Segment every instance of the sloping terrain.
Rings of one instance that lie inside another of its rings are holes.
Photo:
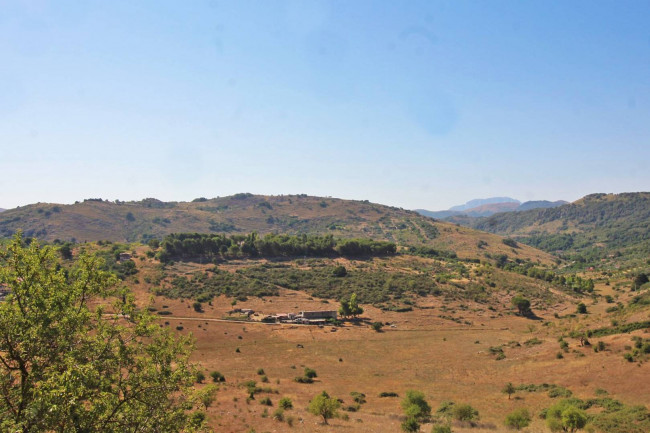
[[[515,250],[503,244],[500,237],[449,223],[432,220],[415,212],[368,202],[305,196],[307,195],[263,196],[248,194],[237,194],[233,196],[213,199],[197,199],[191,202],[162,202],[153,198],[135,202],[116,202],[88,200],[70,205],[36,204],[5,211],[0,216],[0,236],[8,237],[20,230],[27,236],[52,241],[56,239],[77,242],[104,240],[117,241],[145,241],[172,233],[186,232],[238,234],[245,233],[330,234],[336,237],[357,237],[391,241],[401,246],[425,246],[444,251],[451,251],[464,258],[484,257],[486,253],[491,255],[506,254],[524,259],[549,263],[552,256],[524,245]]]
[[[618,284],[627,280],[623,273],[607,277],[598,273],[595,293],[588,296],[566,292],[546,282],[489,265],[404,255],[356,260],[329,258],[288,260],[228,260],[217,265],[194,262],[161,263],[151,257],[150,247],[88,244],[77,247],[113,253],[125,248],[132,253],[136,272],[125,279],[142,306],[147,306],[163,326],[181,334],[192,333],[197,342],[193,359],[211,382],[210,375],[214,370],[225,376],[214,402],[206,411],[211,425],[218,431],[325,431],[397,432],[404,418],[400,402],[408,389],[422,390],[435,412],[446,401],[471,404],[481,415],[475,425],[451,420],[454,432],[506,432],[503,417],[517,408],[527,408],[533,417],[530,431],[549,431],[539,413],[565,396],[579,399],[592,418],[592,432],[643,433],[650,425],[650,416],[644,405],[650,404],[649,357],[641,353],[630,361],[625,356],[638,341],[648,337],[643,328],[627,333],[612,325],[648,321],[648,305]],[[359,294],[364,312],[359,320],[321,327],[291,324],[268,324],[232,316],[233,308],[253,309],[258,316],[312,310],[336,310],[347,283]],[[312,397],[324,391],[343,400],[341,416],[325,425],[306,409]],[[531,298],[536,318],[517,317],[510,301],[516,292]],[[307,367],[318,372],[313,384],[295,381]],[[509,381],[517,388],[512,400],[501,391]],[[251,291],[264,283],[276,291],[263,295]],[[278,412],[280,398],[291,398],[292,408]],[[345,277],[335,277],[331,271],[336,265],[347,268]],[[575,314],[577,302],[585,302],[587,314]],[[385,325],[381,332],[374,331],[369,325],[377,321]],[[258,390],[251,399],[247,389],[251,380]],[[591,344],[584,344],[587,331],[602,329],[589,338]],[[364,393],[363,403],[356,404],[353,393]],[[446,423],[444,415],[436,414],[432,421]],[[602,301],[609,294],[618,304]],[[194,301],[203,295],[199,312]],[[397,302],[410,308],[393,309]],[[432,431],[430,423],[420,431]]]
[[[650,193],[640,192],[638,193],[606,194],[591,194],[573,203],[554,208],[529,210],[524,212],[502,213],[486,218],[475,219],[464,217],[454,217],[453,222],[493,233],[513,237],[520,241],[547,251],[575,254],[590,263],[622,256],[629,260],[644,261],[650,252]]]

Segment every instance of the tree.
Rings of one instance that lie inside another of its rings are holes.
[[[324,424],[328,424],[328,419],[335,417],[340,406],[340,402],[335,398],[331,398],[327,393],[328,392],[323,391],[322,393],[314,397],[309,404],[308,411],[313,414],[319,416],[323,416]]]
[[[429,418],[431,414],[431,408],[422,392],[413,390],[408,390],[404,398],[401,402],[401,406],[406,416],[414,418],[419,421],[423,421]]]
[[[347,271],[345,267],[341,265],[335,267],[332,273],[334,277],[344,277],[347,275]]]
[[[511,302],[513,306],[514,306],[518,309],[518,313],[522,316],[529,316],[532,314],[531,305],[529,300],[519,295],[513,297]]]
[[[583,303],[581,302],[577,304],[576,312],[579,314],[587,314],[587,306]]]
[[[587,422],[587,417],[584,411],[581,410],[572,406],[570,406],[562,412],[561,417],[562,424],[565,430],[571,433],[583,428]]]
[[[640,273],[635,276],[633,283],[633,290],[637,290],[644,284],[649,282],[649,280],[648,276],[644,273]]]
[[[526,408],[519,408],[506,416],[504,424],[508,427],[518,430],[526,427],[530,424],[531,418],[530,414]]]
[[[546,413],[546,419],[547,425],[551,431],[559,431],[570,432],[572,433],[584,427],[587,421],[587,416],[584,411],[573,406],[569,400],[562,400],[549,408]]]
[[[349,304],[349,308],[350,314],[354,317],[363,313],[363,308],[359,306],[356,293],[353,293],[350,298]]]
[[[509,399],[510,400],[512,393],[513,395],[516,391],[516,389],[511,382],[508,382],[504,387],[502,390],[502,393],[507,394]]]
[[[0,305],[0,430],[10,432],[109,432],[150,431],[165,432],[196,431],[204,429],[205,423],[194,418],[192,398],[193,367],[188,362],[192,341],[182,337],[176,339],[167,331],[158,326],[146,309],[136,310],[131,293],[114,289],[118,278],[101,270],[102,263],[97,257],[82,254],[71,268],[62,270],[51,247],[40,247],[35,240],[27,248],[18,234],[0,254],[0,282],[11,288],[11,294]],[[92,298],[94,307],[88,306]],[[118,314],[105,314],[108,310]]]
[[[340,303],[341,304],[339,308],[338,313],[340,315],[344,318],[349,316],[351,315],[349,305],[349,301],[342,299]]]

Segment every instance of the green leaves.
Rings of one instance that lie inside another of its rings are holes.
[[[192,366],[187,362],[192,345],[188,338],[176,339],[156,325],[148,312],[137,310],[130,293],[115,290],[116,277],[101,270],[102,262],[94,256],[81,255],[70,269],[60,268],[54,249],[41,247],[34,241],[27,248],[20,237],[16,237],[0,255],[0,283],[7,285],[12,292],[0,306],[0,425],[3,431],[39,432],[44,431],[76,432],[85,431],[119,432],[142,431],[174,432],[204,430],[205,422],[188,424],[191,415],[186,409],[192,407]]]

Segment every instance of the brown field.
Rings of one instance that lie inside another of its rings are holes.
[[[394,323],[378,334],[365,323],[346,323],[340,328],[282,324],[222,321],[231,307],[229,298],[218,297],[200,313],[193,312],[190,300],[172,300],[157,296],[152,305],[159,310],[166,309],[174,314],[160,318],[160,324],[180,333],[192,333],[197,342],[193,357],[210,381],[209,373],[216,370],[224,374],[228,381],[220,387],[216,402],[207,411],[211,425],[219,432],[281,432],[286,431],[324,432],[398,432],[401,419],[400,399],[407,389],[423,390],[434,411],[443,399],[469,403],[480,412],[479,426],[472,428],[456,424],[454,432],[506,432],[503,421],[506,414],[518,407],[527,407],[535,417],[528,432],[548,431],[536,414],[555,401],[544,392],[517,392],[510,401],[501,391],[504,384],[557,384],[568,388],[579,398],[591,398],[598,387],[607,390],[610,396],[628,404],[650,404],[650,365],[629,363],[622,356],[631,340],[630,333],[599,338],[610,346],[607,351],[596,353],[589,347],[580,347],[578,340],[565,337],[571,347],[562,360],[554,357],[560,350],[557,337],[572,330],[594,328],[606,323],[604,316],[605,302],[586,301],[591,314],[582,317],[555,319],[552,314],[567,315],[575,310],[575,300],[567,299],[537,313],[543,320],[530,320],[512,315],[506,303],[491,312],[485,305],[466,302],[444,306],[471,318],[472,325],[464,325],[440,318],[441,298],[420,298],[416,310],[404,313],[385,312],[364,304],[364,320]],[[252,298],[236,306],[267,313],[338,308],[335,300],[321,301],[298,291],[282,290],[280,297]],[[344,401],[343,407],[353,403],[350,391],[365,392],[367,401],[358,412],[339,412],[349,416],[349,420],[333,419],[328,427],[306,410],[310,398],[324,390]],[[284,412],[295,419],[293,426],[271,419],[281,397],[291,397],[295,408]],[[278,393],[257,395],[255,400],[247,402],[247,394],[241,383],[252,379]],[[294,377],[301,375],[305,366],[315,369],[319,375],[314,384],[296,384]],[[505,359],[497,361],[487,348],[519,341],[520,347],[504,346]],[[141,303],[148,303],[150,296],[143,284],[135,290]],[[398,392],[400,398],[379,398],[379,392]],[[267,396],[271,398],[273,407],[262,406],[258,400]],[[259,368],[264,369],[270,383],[260,383]],[[542,344],[527,346],[522,343],[533,338],[542,339]],[[194,271],[198,265],[180,264],[178,270]],[[634,320],[649,320],[647,310],[636,315]],[[430,432],[431,425],[424,425],[421,431]],[[636,330],[635,335],[649,335]]]

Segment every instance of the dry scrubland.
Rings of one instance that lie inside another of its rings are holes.
[[[505,384],[554,384],[568,388],[578,398],[593,398],[599,388],[626,404],[650,404],[650,367],[648,363],[629,363],[622,356],[634,335],[649,337],[644,331],[592,339],[592,344],[601,340],[608,346],[606,351],[595,353],[592,347],[580,347],[579,339],[565,338],[570,347],[561,360],[555,357],[560,350],[558,336],[574,331],[608,325],[605,310],[609,304],[584,300],[591,314],[557,319],[553,315],[567,316],[575,311],[576,299],[558,292],[547,302],[534,302],[533,307],[540,320],[531,320],[513,315],[506,292],[490,311],[487,305],[463,300],[445,301],[439,297],[419,298],[414,311],[400,313],[384,311],[365,304],[364,320],[394,323],[378,334],[365,323],[345,323],[341,328],[225,321],[233,299],[222,296],[205,305],[202,313],[195,312],[189,299],[182,300],[153,296],[143,278],[155,272],[153,260],[135,260],[140,271],[134,288],[140,303],[172,314],[160,317],[160,324],[180,333],[192,333],[197,341],[193,358],[211,383],[209,372],[220,371],[227,381],[219,386],[216,402],[206,410],[211,424],[221,432],[243,432],[252,429],[257,432],[304,431],[397,432],[402,418],[400,399],[408,389],[424,391],[434,411],[443,399],[469,403],[481,413],[478,427],[455,425],[455,432],[507,431],[502,423],[506,414],[519,407],[527,407],[534,416],[528,432],[548,431],[537,413],[555,402],[546,392],[517,392],[510,401],[501,391]],[[337,301],[311,298],[303,292],[281,289],[278,297],[250,298],[236,306],[267,313],[338,308]],[[351,391],[365,393],[367,402],[356,412],[339,411],[349,416],[349,420],[333,419],[328,427],[306,410],[310,399],[323,390],[343,400],[343,407],[353,404]],[[292,398],[294,409],[284,411],[285,422],[272,419],[281,397]],[[204,271],[208,265],[179,263],[170,268],[174,273],[190,275],[198,270]],[[242,383],[254,379],[258,386],[271,388],[271,393],[260,393],[247,402],[248,393]],[[302,375],[305,367],[313,368],[319,374],[313,384],[296,383],[293,378]],[[647,310],[629,314],[622,319],[649,320]],[[502,346],[506,359],[497,360],[490,347]],[[249,264],[245,261],[222,265],[231,271]],[[379,397],[380,392],[397,392],[400,398]],[[387,259],[389,266],[399,268],[401,258]],[[270,382],[264,384],[257,372],[261,367]],[[596,289],[604,295],[612,286],[599,285]],[[264,397],[270,397],[272,407],[260,404]],[[461,323],[440,317],[462,317]],[[626,301],[630,294],[619,294],[619,300]],[[287,424],[286,417],[293,417],[293,428]],[[524,344],[536,338],[541,344]],[[423,425],[422,431],[430,431],[431,425]],[[355,263],[346,261],[348,268]]]

